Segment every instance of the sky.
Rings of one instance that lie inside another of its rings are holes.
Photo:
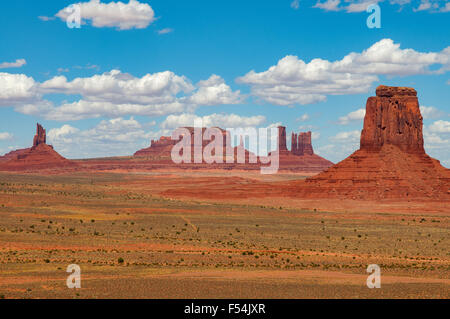
[[[47,141],[62,155],[69,158],[82,158],[131,155],[162,135],[169,136],[174,128],[181,126],[193,126],[195,120],[202,119],[205,126],[219,126],[223,128],[287,126],[288,146],[291,132],[312,131],[314,152],[334,162],[340,161],[358,149],[367,98],[374,95],[377,85],[408,86],[417,90],[424,122],[425,150],[450,168],[450,3],[442,0],[390,0],[380,1],[328,0],[228,1],[130,0],[117,1],[95,0],[79,2],[81,22],[80,28],[71,28],[75,11],[65,11],[74,1],[40,1],[16,0],[0,2],[0,154],[31,145],[37,121],[47,129]],[[380,28],[369,28],[367,21],[373,12],[365,9],[376,2],[380,10]]]

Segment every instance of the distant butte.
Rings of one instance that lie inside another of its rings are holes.
[[[171,160],[171,151],[173,147],[178,141],[170,139],[172,137],[163,136],[158,140],[152,140],[150,147],[139,150],[133,156],[138,159],[146,160],[150,163],[155,162],[161,163],[164,162],[166,167],[181,168],[185,168],[189,167],[199,169],[199,168],[210,169],[237,169],[250,170],[259,169],[261,165],[259,161],[256,163],[249,163],[250,158],[257,156],[245,149],[242,137],[239,146],[233,147],[233,152],[235,159],[235,164],[231,164],[225,163],[225,158],[223,164],[205,164],[201,165],[185,164],[174,164]],[[311,141],[311,132],[302,132],[298,134],[298,149],[296,144],[291,144],[291,150],[288,151],[286,137],[286,127],[278,126],[278,145],[275,153],[279,152],[280,165],[280,169],[292,171],[318,173],[330,167],[333,163],[315,154],[314,153]],[[237,164],[236,159],[240,151],[245,157],[245,164]],[[217,128],[222,132],[223,138],[223,144],[226,145],[226,138],[229,132],[220,128]],[[193,135],[194,131],[194,127],[186,127],[192,136],[190,141],[194,141]],[[203,148],[211,142],[209,141],[203,141]],[[226,155],[226,147],[222,152]],[[207,128],[202,128],[203,133]]]
[[[33,146],[30,148],[13,151],[1,157],[0,158],[0,171],[35,171],[59,168],[72,168],[78,166],[73,162],[66,159],[56,152],[51,145],[46,144],[46,131],[38,122],[36,132],[33,141]]]

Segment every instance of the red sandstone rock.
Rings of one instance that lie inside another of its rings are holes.
[[[278,129],[278,150],[281,151],[287,151],[286,138],[286,127],[282,126],[279,126]]]
[[[293,132],[291,135],[291,152],[296,155],[300,155],[298,153],[298,145],[297,138],[298,140],[298,135]]]
[[[232,138],[230,132],[217,127],[221,132],[224,146],[223,151],[223,163],[206,164],[205,158],[202,163],[192,164],[176,164],[171,161],[171,152],[173,147],[179,140],[172,140],[171,137],[163,137],[158,141],[152,141],[152,145],[148,148],[140,150],[133,155],[136,160],[146,160],[150,164],[158,165],[158,167],[168,167],[199,169],[231,169],[258,170],[266,164],[261,164],[261,159],[255,154],[245,149],[243,138],[241,135],[239,145],[227,150],[228,140]],[[313,154],[310,136],[312,133],[304,133],[308,138],[305,139],[305,144],[309,145],[309,149],[304,156],[296,156],[293,152],[288,150],[286,146],[286,131],[285,127],[279,127],[278,147],[281,151],[275,151],[273,155],[279,155],[281,170],[312,172],[320,172],[333,165],[333,163],[319,156]],[[194,127],[186,127],[191,137],[191,163],[194,162]],[[211,141],[204,139],[202,142],[202,151]],[[202,128],[202,135],[204,135],[206,128]],[[226,154],[232,154],[231,161],[226,161],[231,159]],[[239,158],[244,159],[244,163],[238,161]],[[268,162],[264,157],[264,163]],[[133,162],[135,166],[138,162]],[[127,163],[121,162],[125,165]]]
[[[384,144],[395,145],[405,152],[416,153],[424,153],[424,144],[422,132],[422,117],[420,113],[419,105],[415,90],[411,88],[397,88],[393,87],[379,86],[376,91],[377,96],[368,98],[366,106],[366,115],[364,121],[364,126],[361,136],[361,149],[372,151],[379,151]]]
[[[298,141],[297,145],[298,151],[298,155],[313,155],[314,153],[312,145],[312,135],[311,131],[307,132],[301,132],[298,136]]]
[[[292,183],[291,191],[295,190],[301,198],[326,198],[335,197],[340,198],[361,199],[436,198],[444,200],[450,200],[450,170],[443,167],[438,160],[433,159],[426,154],[423,147],[422,124],[422,119],[415,90],[411,88],[402,88],[379,86],[377,90],[377,96],[368,98],[361,141],[360,149],[344,160],[318,175],[303,181]]]
[[[319,156],[314,154],[311,141],[311,132],[300,132],[298,135],[292,132],[291,139],[291,151],[287,150],[286,145],[286,138],[285,127],[281,126],[278,129],[278,150],[269,154],[272,155],[279,156],[279,169],[284,170],[310,172],[320,172],[332,166],[333,163]]]
[[[46,132],[44,128],[38,123],[37,124],[37,132],[35,136],[34,137],[33,143],[33,147],[35,147],[41,144],[46,144]]]
[[[0,158],[0,170],[5,171],[32,171],[59,168],[72,168],[72,169],[78,165],[71,161],[66,159],[56,152],[51,145],[46,145],[46,132],[40,124],[37,124],[37,132],[33,140],[33,146],[27,149],[23,149],[11,152]]]

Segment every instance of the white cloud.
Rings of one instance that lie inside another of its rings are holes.
[[[409,0],[392,0],[388,1],[380,0],[343,0],[345,1],[337,0],[318,0],[313,7],[322,9],[326,11],[344,11],[348,13],[362,12],[366,12],[368,5],[381,2],[393,5],[400,6],[400,10],[407,5],[411,5],[411,7],[414,12],[421,11],[442,12],[446,12],[450,11],[450,3],[446,0],[420,0],[420,2],[417,0],[413,1]]]
[[[165,28],[160,30],[159,30],[156,32],[160,35],[171,33],[174,31],[172,28]]]
[[[339,118],[338,123],[342,125],[346,125],[354,121],[360,121],[364,119],[366,111],[364,108],[362,108],[355,111],[351,112],[345,116]]]
[[[326,158],[336,163],[344,159],[356,150],[359,149],[361,131],[354,130],[354,131],[339,132],[334,136],[330,137],[331,144],[323,145],[317,148],[317,154]]]
[[[195,87],[185,76],[179,76],[169,71],[145,75],[139,78],[117,70],[112,71],[88,77],[74,79],[69,81],[65,76],[60,75],[42,83],[35,82],[33,78],[22,75],[0,73],[0,105],[15,107],[16,111],[30,115],[41,116],[47,119],[60,121],[96,118],[103,116],[112,118],[132,115],[159,116],[193,111],[197,107],[203,105],[236,104],[241,102],[244,98],[239,91],[233,92],[221,77],[213,74],[208,80],[200,81]],[[57,105],[43,97],[52,94],[63,94],[72,97],[72,101],[64,101]]]
[[[340,3],[340,0],[325,0],[327,1],[323,2],[318,1],[314,7],[315,8],[319,8],[328,11],[338,11],[341,9],[338,7]]]
[[[296,10],[299,9],[299,4],[300,0],[293,0],[290,5],[291,7],[292,8]]]
[[[41,84],[40,87],[43,92],[50,93],[81,94],[86,100],[102,102],[131,103],[145,104],[162,103],[168,103],[173,101],[175,95],[181,92],[189,92],[194,88],[185,77],[176,75],[169,71],[162,72],[151,74],[147,74],[141,78],[137,78],[127,73],[122,73],[118,70],[112,70],[112,71],[86,78],[77,78],[69,82],[65,76],[57,76]]]
[[[438,120],[439,121],[436,121],[427,127],[430,132],[439,133],[450,133],[450,121]]]
[[[450,122],[448,121],[439,120],[427,126],[424,126],[423,132],[424,140],[424,146],[428,154],[433,157],[440,160],[444,163],[450,163],[450,148],[448,147],[450,144]]]
[[[0,69],[9,68],[19,68],[27,64],[25,59],[18,59],[14,62],[6,62],[0,63]]]
[[[350,3],[349,5],[345,7],[346,12],[350,13],[361,12],[366,12],[367,8],[372,4],[376,4],[380,1],[372,0],[368,0],[364,1],[359,1]]]
[[[300,125],[298,128],[298,130],[303,132],[306,131],[313,131],[317,129],[317,127],[313,125]]]
[[[258,73],[253,70],[237,79],[237,83],[249,84],[253,95],[267,102],[278,105],[308,104],[325,101],[327,95],[336,95],[366,93],[374,82],[378,81],[377,75],[400,76],[421,74],[444,73],[450,69],[450,47],[438,52],[421,53],[411,49],[401,49],[399,44],[394,43],[391,39],[384,39],[377,42],[361,53],[352,52],[340,60],[332,62],[318,58],[314,59],[307,63],[295,56],[287,56],[278,61],[277,65],[271,66],[268,70]],[[441,65],[440,69],[432,71],[428,68],[432,65]]]
[[[417,11],[423,11],[428,10],[432,8],[432,4],[427,0],[422,0],[419,6],[415,9],[412,10]]]
[[[94,27],[115,27],[120,30],[139,29],[147,28],[155,19],[153,9],[146,3],[141,3],[136,0],[131,0],[127,3],[120,2],[115,2],[103,3],[98,0],[90,0],[92,1],[79,3],[81,10],[81,17],[83,22],[90,21]],[[64,8],[55,15],[65,22],[71,12],[68,8]]]
[[[446,138],[435,133],[431,133],[425,130],[424,135],[425,144],[432,148],[436,146],[436,144],[439,145],[449,145],[450,141],[450,140],[446,139]]]
[[[203,116],[199,116],[192,114],[169,115],[161,124],[161,129],[175,129],[179,127],[193,127],[196,121],[202,121],[204,127],[220,127],[224,129],[228,128],[251,127],[256,127],[262,125],[266,120],[265,116],[260,115],[247,117],[241,116],[234,114],[220,114],[214,113],[214,114]]]
[[[34,79],[23,74],[0,73],[0,106],[13,106],[22,103],[31,102],[39,98],[39,95],[37,91],[37,84]]]
[[[57,19],[54,17],[42,16],[38,16],[38,18],[42,21],[47,21],[45,22],[50,21]]]
[[[320,135],[321,136],[320,132],[314,131],[313,131],[311,136],[313,140],[317,140],[320,139]]]
[[[9,140],[13,138],[13,135],[11,133],[5,132],[0,132],[0,141],[2,141]]]
[[[39,89],[45,93],[61,93],[69,95],[82,95],[82,99],[71,103],[64,103],[58,107],[48,108],[46,115],[47,119],[62,120],[92,118],[103,116],[114,117],[119,117],[127,115],[142,115],[155,116],[182,112],[186,108],[177,96],[180,92],[189,93],[195,88],[185,77],[176,75],[169,71],[145,75],[141,78],[134,77],[129,74],[122,73],[117,69],[112,71],[86,78],[79,78],[69,81],[63,76],[57,76],[41,84]]]
[[[310,119],[309,115],[305,113],[306,114],[304,114],[297,119],[299,121],[306,121]]]
[[[70,158],[89,157],[120,156],[132,155],[133,153],[144,145],[148,145],[149,141],[153,134],[146,131],[146,127],[156,124],[151,122],[149,125],[143,125],[131,117],[130,119],[118,118],[107,120],[103,120],[94,127],[86,130],[81,130],[75,127],[66,124],[59,128],[50,129],[47,135],[49,142],[63,155]]]
[[[432,106],[420,106],[421,116],[422,114],[423,119],[435,119],[440,117],[444,115],[444,113],[436,108]]]
[[[410,0],[390,0],[389,3],[392,4],[397,4],[401,6],[407,4],[408,4],[412,1]]]
[[[354,131],[344,132],[340,132],[336,135],[330,138],[332,141],[345,142],[359,142],[361,133],[361,131],[355,130]]]
[[[189,102],[196,105],[205,105],[228,104],[236,104],[241,103],[242,99],[240,91],[233,92],[229,86],[225,84],[225,81],[220,77],[214,74],[207,80],[201,81],[197,84],[198,90],[189,98]]]

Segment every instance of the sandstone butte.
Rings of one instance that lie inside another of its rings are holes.
[[[319,174],[304,181],[297,181],[291,184],[289,192],[295,193],[298,198],[336,198],[363,199],[386,199],[401,198],[406,199],[429,198],[445,200],[450,200],[450,170],[442,166],[438,160],[432,158],[425,153],[422,129],[423,125],[416,91],[412,88],[379,86],[376,90],[376,96],[367,98],[366,113],[360,140],[360,149],[342,161]]]
[[[33,146],[30,148],[13,151],[1,157],[0,158],[0,170],[5,171],[31,171],[60,168],[72,168],[78,166],[73,162],[66,159],[56,152],[51,145],[46,144],[46,130],[39,124],[37,124],[37,131],[33,141]]]
[[[224,155],[224,164],[217,164],[175,164],[171,162],[171,150],[178,141],[166,136],[162,136],[159,140],[152,140],[150,147],[139,150],[134,155],[135,158],[139,158],[154,162],[163,163],[168,167],[191,168],[220,169],[228,169],[259,170],[261,166],[260,159],[253,153],[245,149],[242,137],[238,146],[233,147],[232,151],[234,164],[225,163],[226,159]],[[279,165],[281,170],[298,171],[315,173],[320,172],[333,165],[333,163],[315,154],[314,155],[311,139],[311,132],[296,134],[292,134],[296,138],[291,143],[291,151],[287,150],[286,135],[286,128],[282,126],[278,126],[278,146],[275,153],[279,153]],[[230,133],[228,131],[218,128],[222,133],[223,145],[226,145],[227,137]],[[245,155],[245,164],[241,164],[237,163],[237,157],[240,151]],[[191,149],[193,153],[194,131],[194,127],[185,127],[191,133]],[[210,143],[209,139],[202,142],[202,149]],[[249,162],[251,158],[256,158],[256,163]],[[224,146],[223,155],[227,154],[227,150]],[[207,129],[202,128],[202,133]],[[193,162],[193,154],[190,155]]]

